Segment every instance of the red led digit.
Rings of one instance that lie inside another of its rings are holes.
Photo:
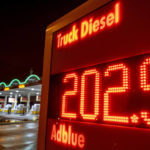
[[[75,73],[70,73],[72,74],[68,74],[64,77],[63,82],[64,83],[70,82],[68,81],[71,79],[75,80],[74,81],[74,89],[71,91],[67,91],[63,94],[62,99],[62,109],[61,116],[65,118],[76,118],[77,117],[76,113],[65,112],[67,111],[67,96],[73,96],[77,94],[78,86],[78,75]]]
[[[150,91],[150,83],[149,85],[147,79],[148,81],[148,77],[147,66],[150,65],[150,58],[148,58],[146,59],[145,60],[140,67],[140,84],[141,88],[145,91]]]
[[[141,113],[141,118],[145,121],[147,125],[150,125],[150,118],[148,118],[148,112],[144,111],[142,112]]]
[[[100,82],[99,84],[100,80],[100,73],[95,69],[91,69],[89,70],[85,70],[81,77],[81,90],[80,105],[80,113],[83,119],[88,120],[96,120],[96,118],[99,114],[99,94],[100,90],[99,92],[100,88],[99,90]],[[87,89],[86,84],[86,77],[87,79],[89,75],[94,75],[95,77],[94,92],[94,114],[85,114],[85,97],[86,99],[85,90]]]
[[[111,100],[110,95],[112,93],[123,93],[127,91],[129,87],[128,74],[128,69],[125,65],[121,63],[121,64],[112,65],[108,67],[106,71],[105,70],[104,75],[105,77],[109,77],[111,71],[122,70],[122,86],[120,87],[109,87],[107,91],[104,94],[104,105],[103,116],[104,114],[103,119],[105,121],[113,122],[124,123],[129,123],[129,117],[127,116],[113,116],[109,115],[110,113],[110,109],[111,111],[110,106],[111,108],[110,101]]]
[[[150,58],[146,58],[145,60],[140,67],[140,87],[145,91],[150,91],[150,84],[148,84],[148,75],[147,66],[150,65]],[[144,121],[144,123],[145,121],[147,125],[150,125],[150,118],[148,118],[148,112],[144,111],[142,112],[141,113],[141,117]]]

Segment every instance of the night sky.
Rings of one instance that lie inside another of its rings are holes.
[[[82,4],[85,0],[46,0],[23,0],[19,1],[13,0],[6,0],[0,3],[0,72],[1,70],[0,77],[0,82],[4,81],[8,84],[13,78],[17,78],[23,81],[30,73],[31,68],[35,74],[42,76],[43,59],[44,49],[45,30],[48,25],[52,22],[64,15],[71,10]]]

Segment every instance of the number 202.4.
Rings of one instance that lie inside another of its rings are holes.
[[[97,119],[99,115],[100,95],[100,87],[101,73],[95,68],[91,69],[84,70],[81,76],[80,105],[79,104],[80,110],[80,116],[81,116],[83,120],[95,120]],[[107,67],[104,73],[104,77],[111,77],[111,72],[121,70],[122,74],[122,86],[114,87],[108,87],[103,96],[103,121],[111,122],[122,123],[128,124],[130,119],[132,123],[138,123],[139,118],[140,117],[134,114],[131,116],[122,116],[110,115],[111,106],[110,104],[111,98],[111,94],[118,93],[123,93],[127,92],[128,89],[129,91],[129,76],[130,76],[128,67],[123,63],[118,63],[120,64],[111,65]],[[61,115],[62,118],[72,118],[76,119],[77,117],[77,113],[73,112],[67,112],[67,97],[73,96],[77,95],[78,91],[78,83],[79,77],[77,73],[73,72],[65,75],[64,79],[63,77],[63,82],[64,84],[69,82],[70,80],[74,80],[73,84],[73,89],[68,91],[65,91],[62,96]],[[86,91],[85,93],[87,83],[85,81],[88,76],[93,76],[95,80],[94,81],[94,99],[93,112],[94,113],[90,114],[85,113],[85,105]],[[150,58],[146,58],[140,66],[139,72],[140,80],[140,86],[141,90],[146,91],[150,91],[150,84],[146,83],[148,82],[147,69],[148,71],[147,66],[150,65]],[[146,111],[140,111],[141,117],[147,125],[150,125],[150,120],[148,117],[148,112]]]

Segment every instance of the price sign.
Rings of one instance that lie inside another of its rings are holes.
[[[101,149],[106,150],[111,150],[115,149],[124,150],[136,150],[147,149],[150,145],[148,141],[150,137],[150,51],[149,37],[150,31],[150,23],[148,19],[150,16],[149,10],[150,2],[145,0],[144,2],[135,2],[127,0],[114,0],[92,11],[61,28],[58,29],[53,32],[52,43],[51,69],[49,75],[50,79],[48,97],[46,140],[46,149],[57,149],[61,150],[66,149],[76,149],[97,150]]]

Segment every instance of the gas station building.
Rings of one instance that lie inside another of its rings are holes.
[[[29,115],[27,114],[34,115],[39,115],[40,109],[41,90],[41,78],[38,76],[34,74],[30,74],[22,83],[19,79],[14,79],[8,84],[7,84],[4,82],[0,82],[0,116],[6,117],[4,116],[12,114],[16,115],[20,114]]]

